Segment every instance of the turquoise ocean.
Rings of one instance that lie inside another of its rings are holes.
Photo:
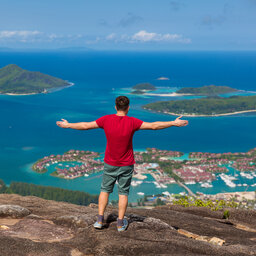
[[[256,52],[117,52],[70,52],[52,51],[50,52],[0,52],[0,67],[14,63],[25,69],[46,73],[73,82],[73,86],[47,94],[24,96],[16,96],[0,95],[0,178],[8,184],[12,181],[19,181],[84,191],[94,194],[99,194],[101,178],[99,173],[72,180],[65,180],[50,176],[51,169],[45,174],[34,173],[31,169],[31,165],[38,159],[50,154],[61,154],[70,149],[89,150],[104,153],[106,142],[103,130],[80,131],[58,128],[55,121],[65,118],[70,122],[92,121],[103,115],[114,113],[114,103],[115,97],[121,94],[129,95],[131,102],[131,109],[129,114],[145,121],[159,121],[174,120],[174,116],[156,113],[152,113],[141,108],[143,104],[160,100],[168,100],[185,99],[183,97],[143,96],[130,95],[130,88],[138,83],[149,82],[157,86],[157,94],[173,92],[182,87],[196,87],[213,84],[230,86],[242,90],[239,94],[246,95],[256,94]],[[160,149],[177,150],[187,153],[191,151],[214,152],[244,152],[256,147],[256,113],[219,117],[206,117],[188,118],[189,126],[181,128],[174,128],[158,131],[138,131],[134,137],[134,150],[144,150],[148,147],[156,147]],[[199,184],[193,185],[188,185],[194,192],[199,191],[212,194],[220,192],[245,191],[252,191],[256,189],[249,184],[256,183],[256,178],[247,179],[239,175],[236,183],[248,184],[249,186],[229,187],[220,179],[213,181],[213,188],[201,188]],[[185,190],[177,185],[170,185],[166,188],[156,188],[149,174],[147,180],[140,185],[131,188],[130,201],[135,201],[140,197],[136,192],[143,192],[147,194],[156,194],[166,191],[176,194]],[[166,81],[155,80],[162,76],[171,78]],[[111,198],[116,200],[117,194],[115,190]],[[237,172],[230,168],[230,174]]]

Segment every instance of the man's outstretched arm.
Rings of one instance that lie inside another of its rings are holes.
[[[167,121],[147,122],[143,122],[140,128],[140,130],[158,130],[167,128],[173,126],[182,127],[188,125],[188,121],[186,120],[181,120],[182,116],[181,116],[172,121]]]
[[[63,121],[57,121],[56,123],[59,127],[64,128],[69,128],[79,130],[86,130],[99,128],[99,127],[96,122],[97,121],[87,122],[71,123],[70,124],[67,120],[63,119],[61,120]]]

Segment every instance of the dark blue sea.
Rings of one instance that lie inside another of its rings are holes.
[[[160,100],[184,99],[184,97],[144,96],[130,95],[129,88],[140,82],[149,82],[158,87],[158,92],[163,93],[174,91],[183,87],[197,87],[210,84],[230,86],[244,91],[240,93],[247,95],[256,93],[256,52],[139,52],[59,52],[35,52],[31,53],[11,52],[0,52],[0,67],[14,63],[27,70],[38,71],[70,81],[74,86],[47,94],[23,96],[16,96],[0,95],[0,177],[8,184],[12,181],[20,181],[84,191],[95,194],[99,193],[100,183],[100,178],[88,179],[84,177],[73,180],[65,180],[50,176],[49,173],[43,174],[34,173],[31,169],[31,165],[41,157],[51,154],[61,154],[70,149],[88,150],[104,152],[106,142],[103,130],[80,131],[58,128],[55,121],[65,118],[70,122],[92,121],[103,115],[114,113],[114,103],[115,97],[121,94],[128,94],[131,101],[131,108],[129,115],[148,121],[174,120],[174,116],[152,113],[141,108],[143,104]],[[160,149],[177,150],[187,153],[191,151],[218,152],[244,152],[256,147],[256,113],[219,117],[206,117],[188,118],[189,126],[181,128],[174,128],[158,131],[140,131],[135,134],[134,141],[134,150],[144,150],[148,147],[156,147]],[[137,192],[148,194],[166,191],[178,193],[184,190],[176,185],[171,185],[164,189],[158,189],[151,183],[144,183],[140,186],[132,187],[130,199],[135,201],[139,196]],[[212,188],[194,188],[206,193],[213,193],[229,191],[244,191],[244,187],[231,188],[220,182]],[[169,77],[168,81],[155,80],[160,76]],[[117,198],[115,193],[111,198]],[[255,190],[251,187],[246,190]]]

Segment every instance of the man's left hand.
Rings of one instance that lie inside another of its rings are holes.
[[[60,119],[63,121],[57,121],[56,123],[59,127],[64,128],[69,128],[69,124],[67,120],[63,119]]]

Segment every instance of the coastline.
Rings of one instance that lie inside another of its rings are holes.
[[[150,93],[144,93],[141,95],[154,96],[168,97],[172,97],[185,96],[191,96],[194,94],[182,94],[173,92],[173,93],[162,94]]]
[[[66,86],[55,88],[51,88],[48,90],[38,93],[24,93],[20,94],[12,93],[1,93],[0,91],[0,95],[16,96],[23,96],[32,95],[45,94],[52,93],[52,92],[60,90],[66,88],[70,87],[74,85],[74,83],[70,82],[69,81],[67,86]]]
[[[185,114],[169,112],[165,111],[166,112],[158,111],[157,112],[161,113],[168,114],[176,116],[181,116],[181,115],[185,117],[213,117],[226,116],[239,114],[246,113],[256,112],[256,108],[255,110],[251,110],[239,111],[228,113],[219,114],[211,115],[203,115],[189,114]],[[144,109],[148,110],[153,111],[152,109],[144,108]]]
[[[26,93],[22,94],[8,93],[0,93],[1,95],[5,95],[16,96],[20,96],[29,95],[42,94],[40,93],[28,93],[24,94]]]
[[[209,194],[209,196],[213,197],[224,196],[228,199],[232,199],[234,197],[238,197],[236,198],[240,201],[244,200],[242,199],[244,198],[248,200],[255,200],[255,191],[244,191],[242,192],[228,192],[212,194]]]

